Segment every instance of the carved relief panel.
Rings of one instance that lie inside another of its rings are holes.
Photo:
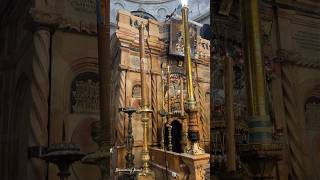
[[[95,113],[99,112],[99,87],[98,76],[96,73],[88,72],[87,72],[79,74],[72,82],[71,87],[70,99],[71,103],[71,113]]]

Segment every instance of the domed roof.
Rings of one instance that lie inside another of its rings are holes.
[[[181,0],[111,0],[111,22],[116,24],[116,18],[118,10],[122,9],[129,11],[141,11],[142,8],[146,13],[148,13],[154,17],[159,21],[164,21],[167,15],[169,15],[175,11],[175,10],[180,11],[181,5]],[[190,9],[189,14],[190,19],[195,20],[199,22],[205,21],[206,23],[209,22],[210,13],[210,6],[207,4],[210,4],[210,0],[189,0],[189,5]]]

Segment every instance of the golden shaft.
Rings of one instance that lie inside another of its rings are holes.
[[[147,60],[146,62],[145,55],[145,45],[144,34],[145,26],[143,21],[139,27],[139,35],[140,53],[140,59],[141,83],[141,106],[143,107],[147,107],[148,105],[147,89],[146,82]]]
[[[187,82],[187,92],[188,96],[187,101],[187,105],[186,111],[188,114],[189,121],[188,124],[188,138],[191,142],[191,149],[188,150],[188,153],[193,154],[191,155],[202,154],[205,152],[199,147],[198,143],[199,139],[199,131],[197,115],[196,101],[195,101],[193,89],[192,68],[191,54],[190,45],[189,33],[188,20],[188,7],[184,6],[183,6],[181,11],[182,11],[183,34],[184,36],[184,54],[185,54],[184,58],[186,66]]]
[[[235,140],[235,131],[234,110],[234,105],[233,107],[234,101],[233,78],[233,59],[227,56],[225,58],[225,66],[224,73],[225,79],[224,77],[225,83],[225,99],[226,117],[226,121],[227,125],[226,129],[227,133],[227,168],[228,172],[232,172],[236,171],[236,152],[235,145],[236,147]]]
[[[246,78],[247,78],[246,82],[247,96],[248,96],[247,101],[248,113],[251,115],[256,114],[256,110],[255,112],[256,107],[255,100],[254,102],[255,93],[253,81],[254,77],[252,67],[252,62],[250,54],[250,48],[248,40],[249,28],[248,30],[249,25],[249,21],[247,19],[249,18],[248,13],[248,8],[246,0],[240,0],[241,12],[241,20],[243,37],[244,49],[244,55],[246,66]]]
[[[184,44],[184,50],[185,54],[184,58],[186,65],[187,83],[188,101],[194,101],[193,87],[192,72],[192,63],[191,59],[190,40],[189,35],[188,16],[188,11],[189,11],[188,7],[184,6],[183,8],[182,6],[182,20],[183,26]]]
[[[145,57],[145,44],[144,34],[145,26],[143,22],[142,21],[139,27],[139,34],[140,54],[140,64],[141,84],[141,117],[143,129],[143,146],[141,154],[142,166],[142,170],[138,175],[138,179],[140,179],[144,176],[149,176],[154,177],[154,175],[152,171],[151,171],[149,167],[149,163],[150,157],[148,149],[148,130],[149,114],[147,113],[150,113],[148,101],[147,87],[146,80],[147,69],[147,65]],[[153,179],[155,178],[150,178]]]
[[[259,9],[258,0],[250,0],[249,8],[250,10],[250,20],[249,18],[250,26],[249,25],[251,34],[250,32],[249,34],[250,38],[250,52],[252,63],[252,67],[254,67],[254,75],[255,79],[253,84],[255,85],[254,89],[256,90],[255,97],[255,112],[254,116],[263,116],[267,115],[266,108],[266,102],[265,83],[264,66],[262,56],[261,44],[260,23]]]

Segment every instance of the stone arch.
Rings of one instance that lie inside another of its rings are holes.
[[[62,87],[55,90],[57,95],[59,96],[59,101],[56,102],[56,105],[60,108],[57,110],[61,112],[54,118],[58,118],[58,122],[54,122],[57,124],[52,128],[52,132],[61,132],[62,127],[64,122],[66,126],[66,140],[70,140],[71,136],[71,132],[75,129],[77,124],[81,122],[77,117],[76,119],[74,114],[72,114],[71,109],[72,104],[70,96],[71,90],[71,85],[73,80],[77,78],[80,74],[85,73],[94,73],[98,75],[98,63],[97,58],[93,57],[81,57],[83,58],[78,58],[71,60],[65,70],[60,76],[59,85],[57,86]],[[94,113],[88,114],[88,116],[93,117],[97,117],[99,113]],[[75,121],[77,122],[71,123],[71,119],[77,120]]]
[[[71,92],[71,87],[70,85],[73,80],[74,79],[80,74],[89,72],[98,74],[99,70],[98,69],[98,63],[97,58],[91,57],[85,57],[77,59],[76,59],[71,62],[69,71],[68,71],[65,79],[64,80],[63,92]],[[71,105],[71,104],[69,96],[71,94],[67,93],[60,93],[66,95],[61,99],[65,99],[64,100],[63,104],[67,107],[64,107],[64,108],[69,110]]]
[[[131,100],[130,105],[136,108],[139,108],[141,101],[141,84],[137,83],[136,83],[132,86],[131,95]]]
[[[168,143],[169,126],[170,124],[172,129],[171,131],[172,139],[172,143],[173,147],[172,150],[173,152],[182,153],[182,147],[181,143],[182,135],[182,125],[181,120],[177,119],[174,119],[167,123],[167,125],[165,127],[165,137],[164,142],[165,140],[165,146],[168,147],[169,141]]]

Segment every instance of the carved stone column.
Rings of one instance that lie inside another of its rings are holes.
[[[156,74],[152,74],[151,77],[151,100],[152,118],[152,143],[153,145],[157,145],[157,141],[158,141],[157,137],[157,133],[158,111],[157,90],[157,76]]]
[[[297,95],[294,91],[295,75],[297,71],[297,67],[288,65],[282,68],[282,73],[283,77],[282,84],[283,90],[284,108],[286,113],[285,116],[287,123],[286,127],[287,131],[288,146],[290,169],[293,179],[304,179],[309,176],[306,172],[308,171],[306,163],[304,154],[308,154],[307,153],[305,146],[301,146],[301,139],[303,139],[303,134],[301,126],[301,122],[299,117],[299,113],[296,110],[299,103],[297,100]]]
[[[126,105],[126,70],[121,68],[120,71],[120,84],[119,88],[120,92],[119,101],[119,107],[125,107]],[[124,130],[125,124],[124,126],[125,121],[125,117],[123,113],[120,113],[119,116],[120,116],[117,123],[117,139],[118,143],[122,144],[124,143],[125,133],[125,128]]]
[[[48,118],[48,109],[49,87],[49,63],[50,59],[49,55],[50,41],[50,32],[48,28],[40,27],[35,30],[33,35],[34,49],[34,57],[32,60],[32,72],[31,87],[32,105],[30,113],[30,124],[29,143],[29,147],[34,146],[47,146],[48,142],[48,134],[47,130]],[[44,179],[46,175],[46,163],[42,160],[34,158],[30,160],[28,167],[28,179]]]

